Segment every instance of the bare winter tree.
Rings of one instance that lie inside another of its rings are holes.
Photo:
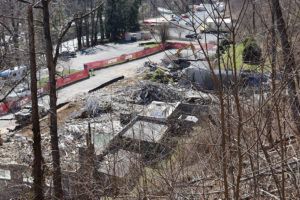
[[[165,23],[158,26],[158,34],[160,38],[162,44],[163,43],[164,45],[169,38],[169,25]]]
[[[50,128],[51,142],[52,156],[53,174],[54,192],[55,198],[59,199],[63,199],[62,181],[61,183],[62,177],[60,165],[60,157],[58,144],[57,121],[57,109],[56,105],[57,101],[56,90],[56,65],[59,53],[59,46],[61,45],[63,38],[71,26],[74,21],[81,18],[76,17],[69,21],[63,29],[60,34],[56,46],[55,53],[53,56],[53,45],[50,28],[50,22],[49,3],[52,1],[44,0],[42,1],[43,11],[43,19],[44,37],[46,45],[46,54],[47,66],[49,74],[50,92],[49,97],[50,95]],[[80,17],[82,18],[87,17],[91,13],[96,10],[92,10]]]
[[[34,184],[34,199],[40,199],[40,200],[44,199],[43,186],[44,185],[43,180],[44,180],[43,175],[43,168],[42,170],[43,159],[41,147],[41,139],[39,119],[38,101],[37,84],[37,76],[36,78],[37,70],[36,63],[35,40],[35,36],[33,14],[33,6],[29,4],[28,9],[28,21],[29,43],[30,66],[31,82],[31,89],[32,111],[32,124],[33,138],[34,144],[33,142],[34,160],[33,170]]]

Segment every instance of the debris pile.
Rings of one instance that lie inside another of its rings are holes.
[[[188,90],[177,87],[177,84],[164,84],[152,82],[148,80],[137,81],[135,78],[123,80],[95,92],[81,96],[73,101],[78,105],[83,105],[79,111],[69,110],[71,114],[66,114],[64,125],[60,125],[58,130],[62,169],[72,171],[78,169],[79,165],[79,148],[86,146],[86,135],[89,131],[88,124],[90,123],[92,139],[95,145],[95,149],[101,151],[109,140],[119,133],[127,123],[137,115],[142,113],[145,109],[145,105],[149,104],[153,101],[159,101],[173,103],[184,100],[187,95],[195,96],[197,91]],[[24,136],[22,130],[15,133],[11,132],[1,135],[0,157],[1,163],[32,164],[33,159],[32,154],[32,142],[30,133]],[[51,138],[49,132],[42,127],[42,148],[45,165],[51,169]],[[160,110],[154,109],[153,112],[157,114]]]
[[[143,78],[145,80],[151,80],[153,82],[163,83],[167,84],[169,83],[173,83],[173,79],[172,76],[169,75],[169,73],[167,73],[160,69],[156,69],[154,72],[148,71],[150,72],[147,72]]]
[[[101,101],[95,97],[93,96],[92,96],[88,98],[87,101],[86,105],[79,111],[77,111],[71,114],[69,117],[71,119],[75,118],[76,119],[80,118],[97,117],[102,113],[107,113],[111,111],[112,109],[112,107],[110,103],[109,102]]]
[[[0,149],[0,159],[2,164],[9,164],[7,163],[16,164],[22,164],[26,163],[27,164],[31,164],[32,162],[32,157],[31,159],[32,151],[32,140],[19,134],[12,133],[8,132],[10,133],[4,133],[1,135],[2,141],[2,145]]]
[[[31,122],[32,112],[32,106],[30,105],[28,105],[19,111],[15,113],[15,117],[17,124],[22,127],[30,123]],[[47,115],[48,111],[41,103],[38,107],[39,117],[41,118]]]
[[[169,86],[164,86],[166,85],[150,82],[149,81],[145,84],[141,85],[140,89],[134,92],[132,96],[136,104],[145,105],[149,104],[153,101],[157,101],[172,102],[180,101],[183,97],[181,94]]]
[[[162,60],[163,61],[159,64],[163,67],[166,68],[170,71],[176,71],[180,70],[180,71],[190,66],[191,64],[191,62],[185,58],[179,58],[176,56],[172,54],[171,55],[167,54]]]

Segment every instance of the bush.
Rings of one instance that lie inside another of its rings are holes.
[[[169,81],[165,73],[160,69],[156,69],[153,74],[153,76],[151,80],[151,81],[155,82],[168,83]]]
[[[221,41],[219,47],[219,49],[218,50],[220,55],[224,54],[226,50],[228,50],[230,46],[231,42],[229,40],[225,39]]]
[[[243,40],[244,48],[243,55],[243,61],[244,63],[254,65],[259,64],[262,60],[262,51],[260,47],[258,45],[255,39],[247,37],[247,38]]]
[[[172,84],[173,83],[173,79],[169,77],[168,76],[164,71],[160,69],[156,69],[153,73],[149,72],[147,72],[143,78],[145,80],[149,80],[153,82],[164,83],[168,83]]]

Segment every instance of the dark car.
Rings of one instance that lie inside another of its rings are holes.
[[[75,58],[76,57],[76,53],[71,51],[64,51],[59,54],[60,57],[69,58]]]
[[[197,38],[200,39],[202,38],[200,34],[194,34],[196,33],[193,34],[189,34],[185,36],[186,38],[195,39]]]
[[[170,20],[173,21],[174,21],[178,22],[182,19],[178,17],[174,17]]]

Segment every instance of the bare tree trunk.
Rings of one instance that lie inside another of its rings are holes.
[[[93,12],[91,15],[91,46],[94,46],[95,44],[95,36],[94,38],[95,34],[95,28],[94,30],[95,26],[95,20],[94,19],[95,15]]]
[[[85,25],[85,31],[86,35],[85,33],[86,37],[86,46],[89,47],[90,47],[90,43],[89,38],[90,40],[89,24],[89,19],[88,21],[89,17],[88,16],[84,19]]]
[[[95,22],[96,11],[95,11],[91,13],[91,46],[95,46],[97,41],[97,24],[98,18]],[[93,10],[94,2],[93,0],[90,0],[90,9]]]
[[[299,114],[300,110],[300,106],[299,99],[297,93],[297,92],[299,85],[299,78],[298,71],[296,68],[295,60],[294,55],[292,51],[288,36],[286,27],[284,19],[282,14],[282,10],[280,5],[279,0],[272,0],[272,12],[274,13],[276,24],[277,29],[279,33],[281,42],[283,57],[283,58],[285,65],[284,73],[284,77],[288,84],[289,101],[291,105],[291,110],[294,122],[296,126],[298,133],[296,134],[300,135],[300,116]]]
[[[77,20],[76,21],[76,30],[78,45],[78,49],[76,50],[81,50],[82,48],[82,20],[81,18]]]
[[[101,6],[99,10],[99,15],[100,23],[100,27],[101,41],[105,40],[104,39],[104,26],[102,17],[103,15],[103,7]]]
[[[15,64],[18,65],[20,64],[19,49],[19,24],[15,18],[15,14],[14,13],[19,9],[16,9],[17,4],[12,3],[11,6],[11,13],[12,11],[11,18],[12,16],[11,21],[13,29],[13,34],[12,41],[13,39],[14,52]]]
[[[252,21],[253,29],[253,33],[256,33],[256,28],[255,13],[255,8],[256,10],[255,6],[256,8],[255,1],[256,0],[252,0]]]
[[[49,73],[50,91],[50,124],[51,146],[52,150],[53,168],[53,177],[54,191],[55,199],[63,199],[63,195],[61,179],[60,157],[59,152],[58,142],[57,123],[57,110],[56,105],[57,101],[56,92],[56,84],[55,73],[56,73],[54,60],[53,57],[53,52],[52,41],[50,33],[49,10],[48,6],[49,0],[42,0],[43,8],[43,17],[44,35],[46,43],[46,53],[47,65]]]
[[[33,173],[34,181],[33,185],[34,193],[34,200],[44,200],[43,189],[43,172],[42,167],[43,159],[41,147],[41,140],[40,129],[39,118],[38,107],[37,86],[36,67],[35,44],[35,38],[33,20],[33,9],[31,5],[28,8],[28,21],[29,43],[30,58],[31,80],[31,88],[32,110],[32,120],[33,142],[33,148],[34,156]]]

